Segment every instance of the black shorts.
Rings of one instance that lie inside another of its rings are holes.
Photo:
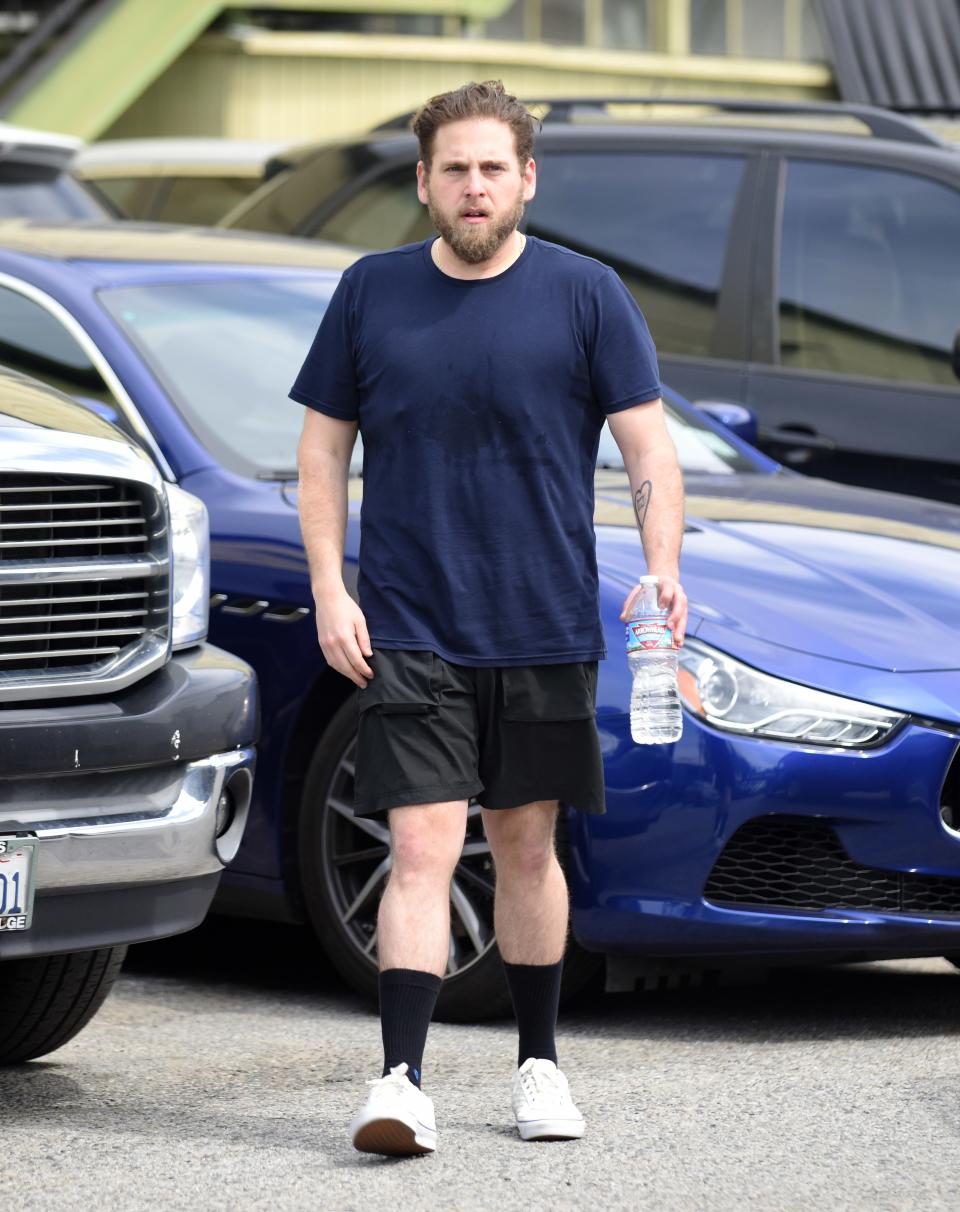
[[[538,800],[556,799],[588,814],[605,812],[603,768],[595,719],[597,662],[493,668],[456,665],[429,651],[399,651],[375,648],[368,661],[375,675],[364,689],[357,689],[358,733],[354,809],[357,816],[371,816],[399,806],[476,798],[487,809],[506,809]]]

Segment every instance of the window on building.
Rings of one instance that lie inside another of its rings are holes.
[[[768,0],[741,0],[740,8],[739,53],[749,57],[780,58],[784,56],[784,28],[785,10],[783,0],[778,3],[772,3]]]
[[[650,22],[649,5],[647,0],[603,0],[602,15],[602,38],[604,46],[612,49],[631,50],[645,50],[650,48]]]
[[[770,58],[816,60],[824,57],[813,0],[690,0],[690,48],[695,53]]]
[[[726,28],[726,0],[690,0],[690,40],[691,50],[696,53],[714,54],[723,55],[727,50]]]
[[[557,43],[584,44],[586,40],[585,33],[585,0],[547,0],[542,6],[540,18],[543,41]]]
[[[782,366],[957,388],[950,353],[960,324],[960,193],[942,184],[907,173],[830,163],[795,161],[788,168],[780,260],[780,359]]]
[[[598,258],[616,268],[643,311],[659,348],[665,353],[693,356],[717,356],[712,340],[729,231],[743,168],[743,159],[730,156],[570,152],[551,154],[544,162],[536,195],[529,212],[528,232]]]
[[[484,26],[484,36],[492,39],[503,40],[521,41],[526,37],[525,20],[525,10],[529,0],[515,0],[500,17],[486,22]]]

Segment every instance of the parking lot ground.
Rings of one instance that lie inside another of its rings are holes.
[[[572,1209],[666,1212],[955,1209],[960,1190],[960,973],[940,959],[775,973],[766,984],[715,990],[599,995],[561,1019],[560,1060],[589,1124],[581,1142],[521,1143],[509,1112],[509,1081],[516,1050],[513,1024],[433,1025],[425,1059],[425,1087],[436,1102],[441,1149],[432,1157],[396,1160],[357,1154],[348,1142],[346,1127],[379,1067],[378,1019],[318,959],[307,934],[292,928],[214,919],[189,936],[135,949],[114,992],[89,1028],[50,1058],[0,1073],[1,1191],[5,1208],[69,1211],[84,1209],[324,1209],[333,1212],[500,1212]]]

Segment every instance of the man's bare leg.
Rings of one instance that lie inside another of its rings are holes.
[[[449,894],[451,879],[462,850],[466,830],[467,800],[395,808],[388,813],[391,833],[392,866],[378,915],[379,995],[384,1054],[383,1074],[405,1062],[408,1076],[419,1087],[426,1036],[449,957]]]
[[[446,970],[449,950],[449,893],[452,876],[462,851],[466,830],[467,800],[396,808],[389,813],[392,849],[392,866],[379,908],[378,925],[379,970],[402,968],[428,972],[441,977]]]
[[[555,828],[558,800],[534,802],[520,807],[497,811],[484,810],[482,815],[485,832],[490,843],[496,869],[495,930],[502,958],[508,964],[541,965],[556,964],[562,959],[566,944],[569,910],[566,882],[555,852]]]

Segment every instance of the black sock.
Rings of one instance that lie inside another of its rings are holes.
[[[442,981],[440,977],[421,971],[396,968],[379,972],[379,997],[384,1056],[383,1076],[387,1075],[392,1067],[406,1062],[408,1069],[407,1076],[418,1088],[421,1083],[422,1058],[428,1029]]]
[[[558,1012],[563,961],[550,965],[504,964],[508,984],[515,1011],[519,1033],[518,1067],[531,1057],[557,1061],[555,1034]]]

